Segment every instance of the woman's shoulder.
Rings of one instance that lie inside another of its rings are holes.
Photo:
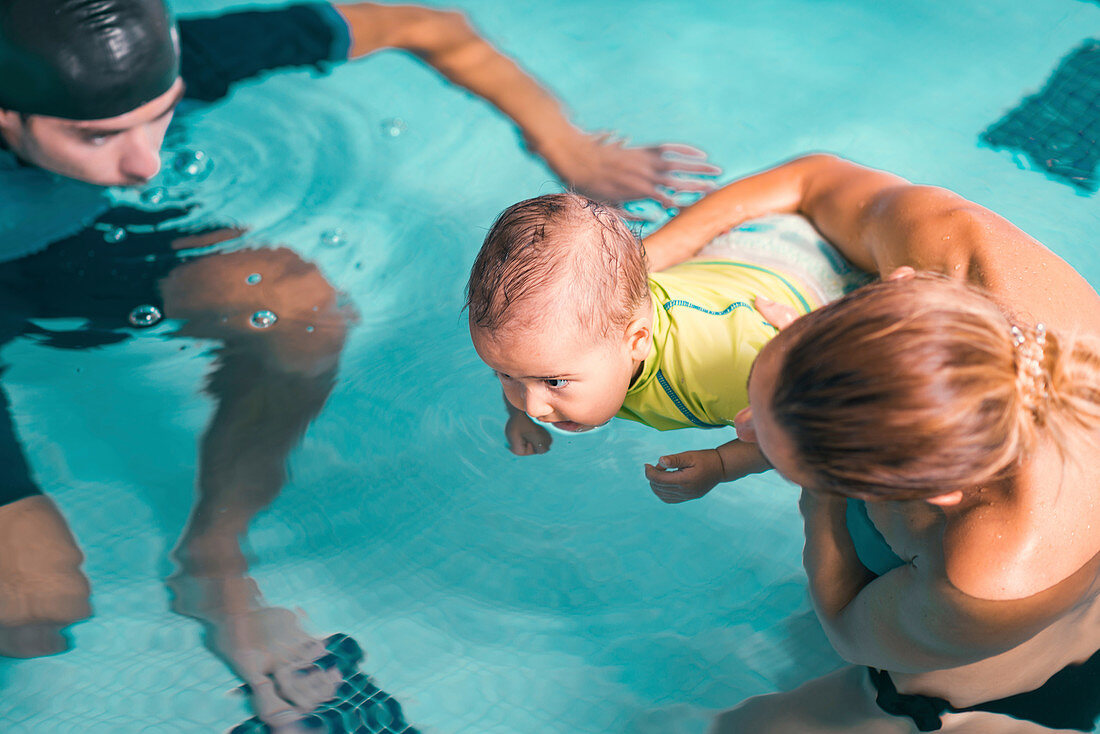
[[[978,502],[950,516],[944,528],[944,571],[949,582],[960,591],[971,597],[990,600],[1015,600],[1033,596],[1076,578],[1090,586],[1100,582],[1100,488],[1100,471],[1087,466],[1088,462],[1064,461],[1059,456],[1032,462],[1021,474],[1013,495],[1000,501]]]

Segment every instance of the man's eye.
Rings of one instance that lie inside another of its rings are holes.
[[[562,388],[569,384],[569,380],[562,378],[550,378],[543,381],[551,388]]]
[[[85,137],[86,142],[94,146],[101,146],[107,142],[110,136],[106,135],[89,135]]]

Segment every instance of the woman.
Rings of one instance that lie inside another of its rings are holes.
[[[1069,265],[999,216],[943,189],[921,186],[829,156],[814,155],[732,184],[695,205],[645,242],[655,264],[748,218],[775,211],[801,212],[855,264],[886,279],[799,320],[764,347],[748,383],[751,407],[738,416],[739,437],[755,442],[779,472],[804,487],[800,503],[806,530],[805,562],[813,603],[828,637],[842,657],[857,665],[787,694],[757,699],[717,720],[718,731],[1041,731],[1053,728],[1092,730],[1100,705],[1100,471],[1095,460],[1100,442],[1100,297]],[[868,517],[903,564],[877,575],[862,563],[846,522],[847,498],[867,499]]]

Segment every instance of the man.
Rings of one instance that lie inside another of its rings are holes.
[[[131,338],[129,310],[139,303],[183,324],[175,334],[217,340],[221,345],[208,387],[218,406],[200,447],[199,499],[177,553],[182,573],[173,581],[177,610],[199,617],[211,627],[210,641],[251,685],[259,713],[274,722],[292,704],[307,711],[318,694],[272,693],[271,683],[317,646],[285,615],[265,607],[247,575],[239,540],[252,516],[277,494],[285,478],[285,458],[331,390],[348,320],[334,289],[313,266],[288,249],[245,249],[197,257],[186,250],[240,235],[240,230],[182,232],[166,224],[183,209],[144,211],[109,205],[100,187],[143,185],[159,172],[161,144],[180,100],[216,101],[236,82],[276,68],[327,64],[394,47],[414,53],[451,80],[490,101],[518,124],[528,144],[567,184],[611,203],[647,196],[672,207],[671,191],[705,190],[709,184],[676,175],[718,173],[695,149],[671,144],[635,149],[573,128],[552,96],[474,32],[461,14],[411,6],[309,4],[172,22],[162,0],[0,0],[0,149],[0,254],[0,320],[0,344],[28,335],[54,347],[87,348]],[[33,656],[65,650],[64,627],[89,614],[87,582],[80,570],[81,554],[58,509],[37,488],[0,392],[0,655]],[[74,332],[50,332],[31,321],[51,317],[82,317],[88,326]],[[122,241],[104,243],[104,232],[138,223]],[[278,317],[260,329],[254,317],[265,310]],[[289,659],[273,648],[289,649],[288,636],[301,641]],[[262,274],[263,298],[250,280]]]

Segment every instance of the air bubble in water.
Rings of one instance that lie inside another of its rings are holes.
[[[162,203],[167,196],[167,190],[162,187],[154,187],[143,192],[140,198],[144,203],[156,205]]]
[[[194,178],[204,173],[209,163],[208,158],[205,152],[201,150],[185,151],[178,154],[174,161],[174,169],[183,176]]]
[[[128,234],[127,230],[121,227],[114,227],[104,233],[103,237],[106,242],[116,243],[126,239]]]
[[[159,322],[162,318],[162,314],[156,306],[146,304],[138,306],[131,311],[128,318],[131,324],[138,327],[147,327],[152,326]]]
[[[323,247],[332,248],[337,248],[343,246],[347,241],[347,235],[345,231],[339,228],[323,232],[320,238],[320,243]]]
[[[261,310],[254,313],[251,317],[250,321],[253,327],[260,329],[268,328],[276,323],[277,319],[276,314],[269,310]]]
[[[407,124],[400,118],[392,118],[383,121],[381,125],[383,135],[390,137],[397,137],[403,134],[407,129]]]
[[[253,273],[246,277],[246,282],[250,285],[254,285],[259,284],[262,280],[262,276],[257,273]]]

